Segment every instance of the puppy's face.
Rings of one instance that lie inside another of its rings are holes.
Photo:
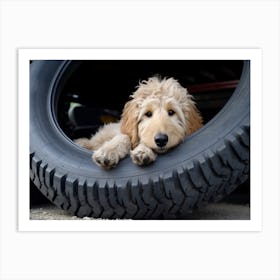
[[[177,145],[182,141],[186,134],[186,129],[185,131],[186,123],[184,113],[180,105],[176,99],[167,97],[158,97],[156,98],[149,98],[144,100],[140,107],[138,118],[138,132],[139,142],[146,145],[153,150],[158,153],[164,153],[169,149]]]
[[[186,89],[181,86],[176,80],[172,78],[160,80],[155,77],[141,83],[135,93],[131,97],[133,99],[126,103],[123,113],[121,123],[121,132],[128,135],[130,137],[132,149],[134,149],[140,142],[158,153],[162,153],[177,145],[183,140],[186,135],[189,135],[199,129],[202,125],[202,119],[191,97],[188,93]]]

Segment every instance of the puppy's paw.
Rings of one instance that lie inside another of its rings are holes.
[[[93,161],[97,163],[96,164],[106,169],[110,169],[116,166],[118,163],[120,159],[120,158],[117,152],[113,150],[109,150],[101,148],[95,151],[94,152],[92,156]]]
[[[157,154],[152,151],[151,149],[146,146],[142,144],[139,144],[135,149],[130,152],[131,157],[133,162],[136,164],[140,166],[146,166],[150,164],[156,160]]]

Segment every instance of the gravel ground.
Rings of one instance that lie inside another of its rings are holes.
[[[195,211],[184,218],[190,220],[246,220],[250,219],[250,209],[249,205],[242,205],[226,203],[218,203],[214,204],[211,204],[201,209]],[[69,215],[66,211],[59,209],[55,206],[48,204],[43,205],[38,205],[30,209],[30,219],[33,220],[77,220],[82,219],[74,216]],[[92,218],[84,217],[83,219],[94,219]]]

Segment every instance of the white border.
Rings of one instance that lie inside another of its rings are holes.
[[[18,190],[18,198],[19,202],[18,211],[18,230],[21,231],[262,231],[262,153],[260,152],[262,149],[262,106],[262,76],[261,53],[261,49],[18,49],[18,77],[19,81],[18,86],[19,105],[18,125],[19,131]],[[251,219],[243,221],[232,220],[222,221],[213,220],[209,221],[204,220],[156,221],[112,220],[29,220],[29,190],[22,187],[28,185],[29,179],[29,60],[54,60],[56,59],[63,60],[77,60],[118,59],[140,59],[203,60],[209,59],[222,60],[230,59],[239,60],[251,60],[251,66],[251,175],[251,185],[255,186],[251,191]]]

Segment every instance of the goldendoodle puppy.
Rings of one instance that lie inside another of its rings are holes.
[[[99,165],[108,169],[114,167],[121,159],[130,154],[133,162],[138,165],[145,166],[155,161],[157,154],[163,153],[179,144],[187,136],[199,129],[202,125],[202,118],[196,107],[191,95],[173,78],[168,78],[161,79],[157,77],[153,77],[145,81],[141,82],[132,96],[130,101],[126,103],[122,115],[120,122],[104,125],[91,139],[83,138],[75,140],[77,144],[94,152],[92,158]]]

